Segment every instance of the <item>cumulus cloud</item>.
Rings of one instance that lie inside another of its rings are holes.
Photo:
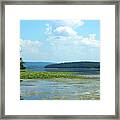
[[[94,47],[99,47],[100,43],[97,39],[96,41],[96,37],[95,34],[90,34],[86,37],[76,35],[74,36],[52,36],[48,38],[48,42],[52,45],[57,46],[64,46],[62,45],[69,46],[67,45],[72,46],[77,46],[84,45]]]
[[[57,27],[54,31],[54,33],[55,33],[59,35],[72,36],[73,36],[77,35],[76,31],[74,31],[71,27],[65,26],[59,26],[61,27]]]
[[[79,20],[64,20],[62,21],[66,24],[64,25],[63,25],[52,28],[50,24],[46,24],[46,34],[48,35],[47,42],[48,40],[48,44],[56,46],[61,46],[65,45],[66,46],[70,45],[74,46],[72,45],[76,46],[85,45],[93,47],[99,47],[100,42],[98,41],[100,40],[96,40],[96,34],[88,34],[87,36],[83,36],[79,34],[81,33],[78,34],[76,30],[75,32],[75,27],[81,26],[85,23],[83,21]]]
[[[95,47],[99,47],[100,46],[100,42],[97,40],[96,39],[96,35],[94,34],[89,34],[89,36],[88,37],[84,37],[81,41],[83,44]]]

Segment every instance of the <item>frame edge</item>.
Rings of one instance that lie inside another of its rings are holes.
[[[87,118],[87,119],[91,118],[90,119],[94,118],[92,119],[109,118],[106,116],[109,116],[111,118],[119,118],[119,84],[119,50],[119,26],[120,21],[119,20],[120,2],[118,1],[99,1],[71,1],[69,4],[69,1],[57,1],[59,2],[53,1],[50,2],[46,1],[2,1],[1,4],[1,77],[1,95],[0,93],[1,98],[0,105],[1,109],[0,120],[1,118],[4,119],[4,118],[11,119],[17,119],[15,118],[22,119],[41,119],[61,119],[63,118],[68,119],[72,118],[73,119],[79,119],[77,118],[83,119]],[[72,3],[73,6],[77,4],[73,4],[74,2],[81,3],[79,4],[85,5],[90,3],[90,5],[94,3],[95,3],[94,5],[100,4],[104,4],[109,5],[114,4],[115,6],[115,57],[116,61],[115,68],[116,72],[115,73],[115,86],[118,88],[115,88],[115,115],[105,115],[101,117],[100,116],[96,116],[92,117],[91,115],[86,116],[86,117],[82,115],[75,115],[77,117],[73,117],[74,115],[73,116],[69,117],[66,115],[60,115],[62,116],[57,115],[51,116],[53,115],[45,115],[47,116],[41,115],[35,115],[37,116],[32,115],[31,117],[26,115],[14,115],[5,115],[5,104],[3,104],[5,101],[5,94],[2,93],[5,93],[5,87],[4,89],[5,83],[5,49],[5,5],[16,5],[17,2],[17,5],[35,5],[39,3],[40,5],[47,4],[51,4],[49,5],[55,4],[53,5],[60,4],[64,4],[68,5]],[[118,96],[118,100],[117,98]]]

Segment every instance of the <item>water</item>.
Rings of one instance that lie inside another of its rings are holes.
[[[100,98],[100,84],[99,69],[95,68],[58,68],[60,69],[54,68],[43,68],[47,65],[53,63],[45,62],[25,62],[24,65],[26,68],[26,70],[33,71],[41,72],[50,71],[50,72],[53,71],[57,72],[58,71],[64,71],[62,72],[68,71],[73,72],[77,72],[79,73],[75,75],[83,75],[87,76],[88,75],[90,79],[83,80],[79,79],[67,79],[61,78],[43,80],[41,79],[34,80],[36,79],[30,80],[23,79],[21,83],[20,81],[21,96],[21,100],[99,100]],[[92,79],[93,78],[95,79]]]
[[[100,70],[97,68],[44,68],[44,71],[53,72],[80,72],[80,74],[84,74],[87,75],[85,74],[90,75],[94,75],[92,74],[96,75],[94,74],[100,74]]]
[[[99,100],[100,98],[100,83],[99,78],[97,79],[88,79],[84,80],[72,79],[67,79],[57,78],[59,79],[50,80],[52,79],[42,80],[43,79],[35,80],[26,80],[24,79],[21,83],[21,99],[24,100]],[[60,80],[61,79],[63,80]],[[61,81],[63,82],[60,82]]]
[[[26,70],[39,72],[46,71],[44,67],[47,65],[52,64],[54,63],[48,62],[25,62],[24,65],[26,68]]]

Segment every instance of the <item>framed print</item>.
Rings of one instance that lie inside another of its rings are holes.
[[[2,51],[1,60],[2,64],[1,69],[1,118],[16,119],[55,119],[59,118],[63,119],[67,118],[68,119],[98,119],[113,118],[119,119],[119,96],[118,92],[119,85],[118,70],[119,30],[119,1],[44,1],[17,1],[15,2],[11,1],[2,2],[2,12],[1,17],[2,21],[1,28],[1,44]]]

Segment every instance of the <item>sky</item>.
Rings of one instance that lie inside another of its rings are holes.
[[[71,20],[21,20],[20,23],[20,40],[21,56],[25,62],[64,62],[93,61],[100,61],[100,21],[98,20],[78,20],[75,19]]]

